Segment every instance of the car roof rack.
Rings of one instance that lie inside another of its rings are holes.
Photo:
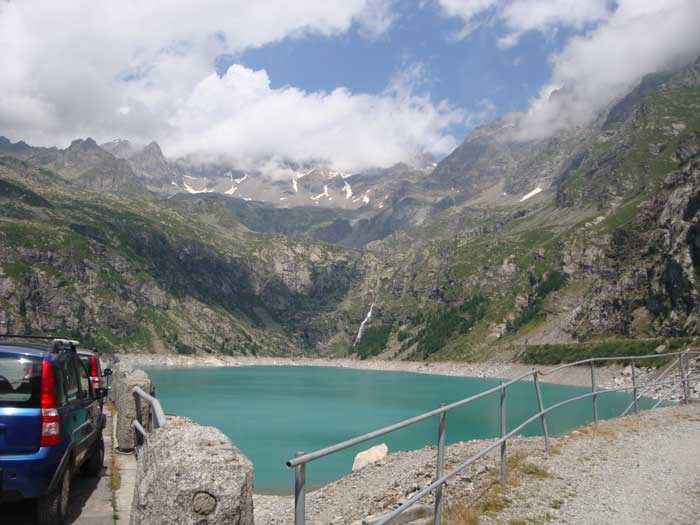
[[[79,346],[79,342],[75,340],[63,339],[57,338],[52,340],[52,352],[58,352],[64,350],[69,350],[75,353],[78,346]]]
[[[30,335],[8,334],[0,334],[0,338],[17,339],[42,340],[51,341],[51,352],[58,352],[63,350],[67,350],[75,352],[80,343],[76,340],[57,338],[54,336],[38,336]]]

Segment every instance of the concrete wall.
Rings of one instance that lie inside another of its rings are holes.
[[[131,422],[140,414],[140,421],[149,432],[145,443],[139,448],[130,523],[136,525],[158,525],[162,524],[193,525],[221,524],[253,525],[253,464],[219,429],[199,425],[184,417],[168,416],[164,426],[155,430],[150,427],[149,404],[142,400],[138,408],[132,392],[134,385],[155,396],[155,388],[145,372],[120,362],[114,366],[111,396],[116,408],[116,434],[119,450],[133,451],[135,443]]]
[[[138,409],[133,393],[133,388],[139,385],[145,392],[155,395],[155,389],[148,376],[143,370],[137,369],[120,362],[115,365],[113,369],[111,397],[115,404],[117,412],[116,429],[117,445],[120,451],[130,451],[134,449],[135,443],[135,437],[131,426],[134,419],[138,419],[146,429],[150,431],[150,407],[148,403],[142,400]]]
[[[172,524],[185,525],[227,524],[240,525],[253,525],[253,466],[246,456],[218,429],[199,425],[186,418],[169,416],[166,425],[149,434],[148,441],[139,451],[131,519],[132,525]]]

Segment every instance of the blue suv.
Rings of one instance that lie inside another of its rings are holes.
[[[54,340],[51,345],[0,343],[0,503],[32,498],[36,500],[37,519],[40,525],[61,525],[65,522],[72,476],[80,470],[86,475],[97,476],[101,473],[104,455],[102,432],[106,422],[99,402],[106,394],[105,388],[94,388],[87,371],[76,352],[76,341]]]

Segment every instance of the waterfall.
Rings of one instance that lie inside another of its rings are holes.
[[[352,346],[355,346],[360,340],[363,334],[366,325],[371,319],[372,313],[375,305],[376,304],[372,303],[368,312],[366,316],[362,322],[360,326],[355,340]]]

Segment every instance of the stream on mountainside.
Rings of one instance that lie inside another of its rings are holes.
[[[215,426],[222,430],[254,463],[256,492],[292,493],[294,472],[283,465],[299,450],[309,452],[408,418],[477,393],[499,384],[499,380],[473,377],[452,377],[412,373],[301,366],[252,366],[217,368],[147,368],[166,413],[186,416],[201,424]],[[382,442],[387,443],[390,452],[416,449],[435,444],[437,435],[437,417],[314,462],[307,467],[307,479],[312,486],[332,481],[350,473],[354,457],[360,451]],[[494,394],[448,413],[446,439],[448,443],[498,436],[500,431],[499,396]],[[520,382],[507,389],[508,428],[512,427],[537,411],[533,382]],[[592,402],[589,398],[555,410],[548,417],[549,432],[554,436],[592,420]],[[609,418],[620,414],[632,400],[631,394],[612,393],[599,396],[600,418]],[[587,388],[541,383],[545,406],[589,391]],[[525,428],[524,435],[540,435],[541,429],[538,422]],[[641,408],[649,408],[652,402],[643,398]]]

